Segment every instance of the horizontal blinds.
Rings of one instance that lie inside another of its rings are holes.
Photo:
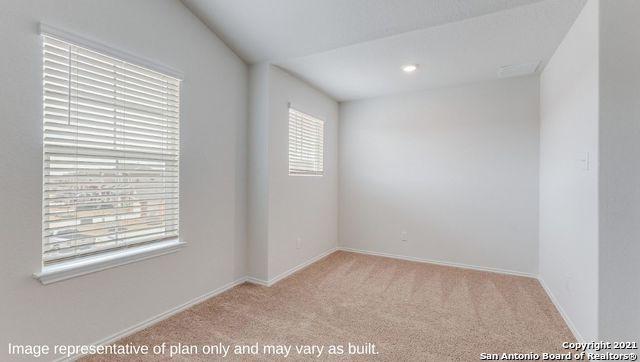
[[[50,36],[43,36],[44,134],[43,239],[43,262],[45,266],[76,258],[123,249],[177,237],[179,221],[179,80],[162,74]]]
[[[324,130],[324,122],[319,119],[289,107],[289,175],[323,175],[323,170]]]

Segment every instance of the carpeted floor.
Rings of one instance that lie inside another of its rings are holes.
[[[118,342],[140,345],[181,344],[204,346],[217,345],[259,345],[260,353],[264,345],[293,345],[288,359],[316,358],[297,354],[295,345],[325,345],[320,359],[339,359],[405,361],[478,361],[481,353],[563,353],[562,342],[575,340],[537,280],[531,278],[510,276],[338,251],[268,288],[249,284],[243,284]],[[375,344],[376,355],[348,355],[348,343],[358,345]],[[233,355],[231,350],[227,359],[246,359],[261,360],[274,359],[275,355]],[[187,355],[174,356],[174,360],[216,360],[215,354],[203,355],[199,349],[200,356]],[[332,345],[345,345],[344,355],[328,355],[327,349]],[[94,356],[85,359],[90,361],[129,360],[134,358]],[[134,360],[167,360],[169,355],[139,358]]]

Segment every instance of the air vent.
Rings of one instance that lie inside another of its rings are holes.
[[[537,62],[527,63],[511,65],[500,67],[498,70],[498,78],[504,78],[515,77],[529,75],[535,73],[540,63],[539,61]]]

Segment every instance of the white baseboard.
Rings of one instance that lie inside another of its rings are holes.
[[[108,345],[157,323],[210,298],[222,293],[232,288],[245,282],[248,282],[264,286],[269,287],[281,280],[336,251],[338,249],[334,247],[290,269],[267,281],[252,277],[243,277],[236,280],[207,293],[146,320],[100,340],[91,345]],[[62,361],[74,361],[82,357],[82,354],[69,357],[62,357],[54,360],[55,362]]]
[[[545,283],[542,278],[534,274],[516,271],[485,267],[406,256],[393,254],[376,252],[344,247],[334,247],[286,271],[267,281],[253,277],[243,277],[205,294],[195,298],[185,303],[114,334],[94,343],[94,345],[107,345],[141,330],[172,316],[192,306],[226,291],[236,286],[246,282],[268,287],[304,268],[329,255],[338,250],[357,253],[425,263],[462,268],[495,273],[527,277],[534,278],[538,280],[543,288],[571,331],[578,342],[585,342],[573,323]],[[67,358],[60,358],[54,361],[73,361],[83,356],[78,355]]]
[[[281,280],[308,266],[338,250],[337,246],[330,249],[316,256],[311,258],[284,272],[267,281],[258,278],[252,277],[247,277],[246,281],[255,284],[263,286],[269,287]]]
[[[254,277],[247,277],[247,280],[245,280],[249,283],[266,287],[268,287],[270,286],[269,281],[261,279]]]
[[[462,268],[467,269],[489,272],[503,274],[533,278],[537,278],[537,275],[531,273],[495,268],[487,267],[451,262],[436,260],[413,257],[401,255],[370,251],[345,247],[338,247],[339,250],[369,255],[379,256],[403,260],[434,264],[438,265]]]
[[[457,263],[425,259],[385,253],[375,252],[351,248],[345,247],[338,247],[339,250],[363,254],[372,255],[404,260],[428,263],[482,271],[533,278],[538,280],[543,289],[549,297],[575,338],[579,342],[583,342],[585,341],[573,322],[564,310],[557,299],[540,276],[533,274],[516,271],[485,267],[469,265]]]
[[[243,277],[220,287],[214,290],[168,310],[137,324],[134,325],[91,344],[93,345],[108,345],[157,323],[195,305],[230,289],[247,281],[247,277]],[[74,361],[82,357],[82,355],[68,357],[63,357],[55,360],[56,362],[61,361]]]
[[[574,336],[575,339],[579,342],[584,343],[585,341],[581,334],[579,332],[575,325],[568,315],[564,310],[559,302],[541,277],[538,277],[537,279],[544,290],[564,320],[566,324]]]

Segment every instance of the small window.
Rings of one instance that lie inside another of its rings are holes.
[[[87,257],[122,252],[153,243],[177,239],[179,223],[179,121],[180,81],[175,78],[51,36],[45,35],[43,39],[44,174],[43,179],[43,267],[53,266]]]
[[[290,107],[289,110],[289,175],[293,176],[304,175],[320,176],[323,175],[324,124],[324,121]]]

